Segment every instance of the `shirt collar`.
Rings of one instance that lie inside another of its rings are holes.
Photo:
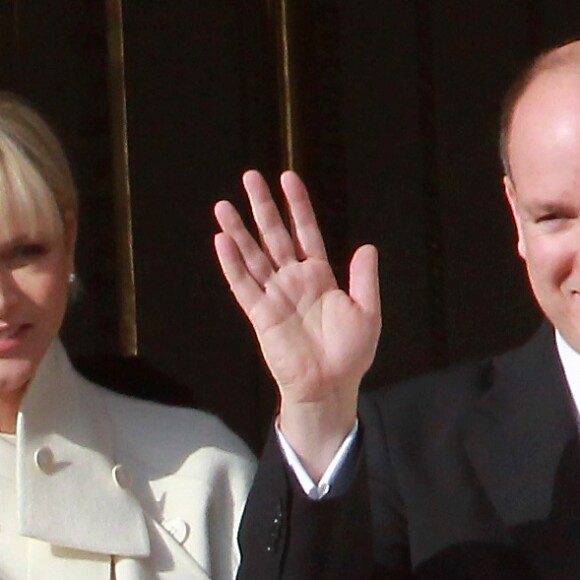
[[[556,344],[559,357],[561,361],[565,376],[567,382],[577,411],[580,412],[580,354],[574,349],[569,344],[562,336],[557,329],[555,333]]]

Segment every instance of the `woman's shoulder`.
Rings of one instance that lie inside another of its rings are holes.
[[[255,468],[255,459],[245,442],[230,429],[223,421],[213,414],[199,409],[168,405],[121,394],[87,381],[88,388],[92,389],[103,402],[105,411],[111,419],[117,453],[128,456],[134,461],[162,475],[166,472],[174,473],[178,471],[181,475],[198,474],[200,465],[211,464],[213,468],[237,473],[244,478],[251,477]]]

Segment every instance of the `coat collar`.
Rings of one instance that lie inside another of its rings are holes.
[[[118,484],[113,472],[116,465],[114,449],[114,431],[99,390],[75,372],[61,344],[57,341],[52,346],[42,362],[28,390],[17,420],[17,477],[19,529],[21,534],[43,540],[58,547],[129,557],[147,557],[150,553],[150,543],[144,514],[138,502],[129,490]]]
[[[529,522],[551,521],[563,517],[569,520],[580,518],[580,452],[578,442],[577,416],[554,344],[554,329],[546,322],[525,346],[494,361],[490,388],[477,403],[467,423],[469,427],[464,442],[471,461],[492,502],[507,525],[512,529]]]

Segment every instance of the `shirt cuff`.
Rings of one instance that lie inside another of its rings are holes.
[[[279,427],[279,417],[275,422],[275,428],[278,441],[286,461],[288,465],[295,475],[304,492],[310,499],[317,500],[324,498],[329,492],[332,485],[346,461],[353,446],[357,438],[358,430],[358,419],[352,429],[343,442],[322,476],[318,484],[315,484],[303,465],[295,452],[282,433]]]

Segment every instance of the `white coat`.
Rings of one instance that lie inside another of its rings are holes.
[[[155,579],[228,580],[234,578],[239,561],[237,529],[254,470],[254,460],[247,447],[214,416],[195,410],[170,407],[134,399],[108,391],[84,379],[73,369],[61,344],[57,340],[46,355],[29,387],[17,420],[17,472],[16,477],[19,531],[22,535],[43,541],[33,542],[29,556],[31,580],[151,580]]]

